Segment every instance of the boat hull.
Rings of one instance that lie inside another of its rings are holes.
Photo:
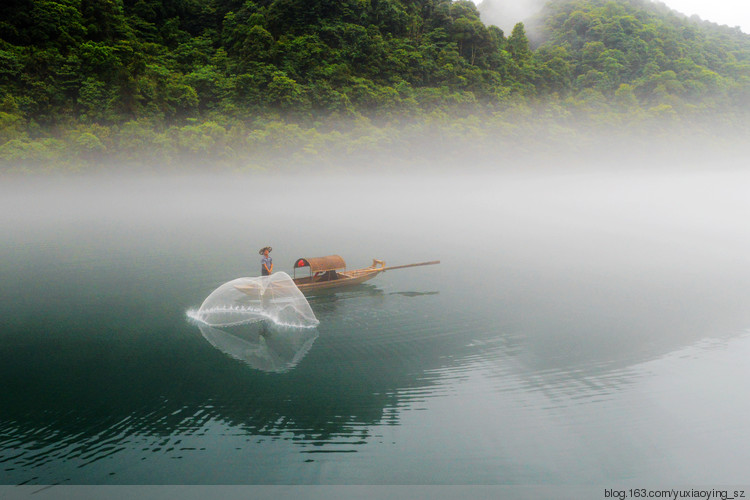
[[[338,273],[338,278],[333,280],[323,281],[313,281],[311,277],[297,278],[293,280],[302,293],[308,293],[331,290],[357,285],[365,282],[377,276],[382,271],[379,269],[362,269],[354,271]]]

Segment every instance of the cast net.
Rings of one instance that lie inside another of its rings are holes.
[[[266,320],[280,326],[312,328],[319,323],[305,297],[286,272],[279,272],[268,276],[239,278],[221,285],[208,296],[198,310],[187,313],[191,318],[211,326],[232,326]]]
[[[317,329],[313,328],[296,329],[269,327],[264,322],[234,327],[232,332],[198,323],[199,328],[204,338],[214,347],[230,357],[243,362],[254,369],[267,372],[283,373],[292,369],[302,360],[311,348],[318,335]]]

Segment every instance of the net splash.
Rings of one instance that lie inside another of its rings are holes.
[[[279,272],[268,276],[239,278],[225,283],[212,292],[204,301],[198,310],[192,310],[187,313],[190,318],[206,325],[214,327],[234,326],[262,321],[271,322],[279,326],[301,328],[313,328],[319,324],[307,300],[288,274]]]

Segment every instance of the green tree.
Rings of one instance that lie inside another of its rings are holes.
[[[507,49],[513,59],[517,62],[523,62],[529,59],[531,56],[530,44],[525,31],[525,27],[523,23],[517,23],[514,27],[507,41]]]
[[[304,92],[301,86],[294,80],[290,78],[282,71],[278,71],[273,74],[272,79],[267,88],[267,98],[270,103],[277,106],[282,109],[287,111],[292,110],[304,104],[305,100]]]

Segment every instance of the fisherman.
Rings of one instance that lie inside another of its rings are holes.
[[[269,253],[272,251],[272,247],[267,246],[262,248],[259,252],[260,255],[264,255],[261,261],[261,276],[267,276],[273,273],[273,265],[272,258],[269,257]]]

